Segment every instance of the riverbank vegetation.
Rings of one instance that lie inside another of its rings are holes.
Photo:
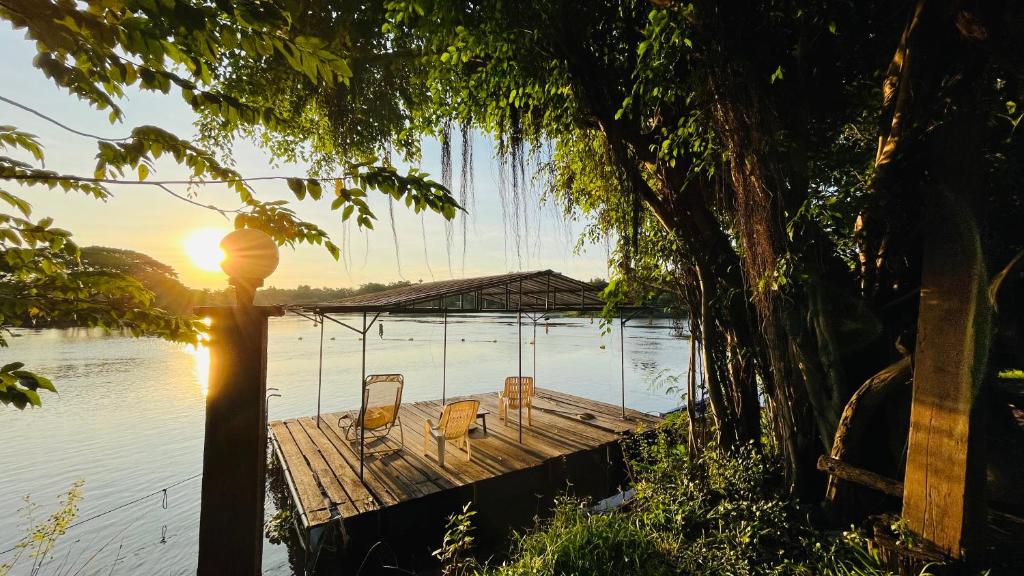
[[[634,497],[621,509],[605,512],[588,512],[588,503],[567,497],[558,501],[551,519],[539,521],[537,527],[514,537],[509,557],[501,562],[479,562],[473,555],[473,511],[469,508],[451,518],[445,544],[436,552],[446,576],[554,576],[563,574],[625,576],[685,574],[715,575],[874,576],[890,574],[867,548],[866,540],[854,530],[823,532],[811,521],[814,511],[798,503],[787,490],[779,457],[749,444],[730,452],[709,449],[693,457],[686,451],[687,425],[684,417],[677,417],[664,425],[655,440],[630,447]]]
[[[27,496],[23,498],[23,507],[19,510],[25,531],[24,535],[14,546],[0,554],[10,554],[0,565],[0,576],[8,576],[17,568],[32,576],[48,573],[57,574],[65,568],[64,564],[55,567],[51,564],[53,552],[58,540],[62,539],[77,516],[79,503],[82,499],[82,487],[85,481],[76,481],[67,492],[59,497],[56,509],[44,518],[40,518],[40,507]]]

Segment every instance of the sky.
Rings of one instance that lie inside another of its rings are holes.
[[[510,214],[506,219],[499,192],[500,175],[490,139],[478,134],[474,139],[474,204],[470,208],[465,256],[462,252],[461,224],[457,224],[450,252],[447,245],[443,218],[432,213],[417,215],[400,203],[395,204],[396,245],[389,223],[386,196],[371,191],[369,203],[378,218],[374,230],[365,232],[341,223],[339,212],[329,211],[329,200],[295,202],[292,206],[300,217],[321,226],[346,251],[339,263],[320,246],[281,247],[281,264],[265,285],[288,288],[304,285],[333,287],[356,286],[367,282],[426,281],[548,268],[582,279],[607,276],[607,250],[604,245],[588,246],[576,254],[577,237],[586,222],[566,222],[551,203],[532,202],[521,225],[520,241],[516,243]],[[231,230],[233,224],[215,212],[187,204],[150,185],[110,185],[114,197],[104,203],[77,193],[4,184],[5,188],[31,202],[34,218],[53,217],[55,226],[70,230],[79,246],[101,245],[143,252],[173,267],[187,286],[216,289],[227,286],[223,272],[201,270],[186,253],[186,240],[199,229]],[[33,108],[77,130],[106,137],[125,137],[133,126],[150,124],[187,138],[195,136],[194,114],[177,95],[131,91],[121,103],[126,116],[125,123],[110,125],[106,111],[98,111],[59,88],[31,65],[35,47],[6,23],[0,24],[0,77],[5,78],[0,95]],[[96,141],[78,136],[6,103],[0,101],[0,125],[11,125],[36,135],[44,147],[47,169],[68,174],[91,175],[95,164]],[[245,176],[306,176],[306,166],[275,163],[269,155],[245,141],[236,145],[233,154],[236,169]],[[238,198],[219,185],[200,188],[198,201],[225,207],[237,206]],[[440,147],[436,141],[425,141],[420,169],[440,180]],[[260,200],[295,199],[281,181],[253,184]],[[159,160],[149,179],[174,179],[186,175],[173,161]],[[454,172],[459,173],[457,154],[453,155]]]

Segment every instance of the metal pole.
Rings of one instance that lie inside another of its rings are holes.
[[[537,319],[534,319],[533,322],[533,373],[534,387],[536,387],[536,372],[537,350],[538,345],[537,340]]]
[[[446,368],[447,346],[447,312],[445,308],[443,312],[443,320],[444,326],[443,335],[443,351],[442,374],[442,405],[446,404]]]
[[[366,311],[363,314],[362,347],[361,384],[361,406],[359,415],[360,437],[360,479],[363,480],[364,462],[365,430],[364,422],[366,407],[365,403],[366,399],[365,392],[366,364],[366,334],[367,330],[366,321]]]
[[[519,339],[518,356],[518,393],[519,397],[518,401],[519,411],[519,442],[522,443],[522,390],[523,386],[522,377],[522,324],[521,320],[522,314],[521,310],[517,312],[517,318]]]
[[[323,351],[324,329],[324,321],[322,315],[320,319],[320,333],[319,354],[318,377],[317,411],[317,427],[320,428],[321,404],[322,374],[323,362]]]
[[[622,419],[626,420],[625,397],[625,374],[624,365],[625,361],[624,354],[624,332],[627,320],[620,316],[620,360],[621,382]]]

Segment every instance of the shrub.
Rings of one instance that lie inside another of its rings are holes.
[[[556,504],[553,518],[538,529],[516,537],[513,546],[512,561],[492,571],[497,576],[521,576],[648,575],[673,574],[672,559],[668,549],[661,541],[659,534],[647,531],[628,514],[589,514],[581,503],[569,498],[562,498]]]
[[[888,574],[867,550],[863,539],[855,533],[824,533],[814,528],[807,512],[786,494],[778,459],[750,445],[729,453],[711,449],[692,459],[685,450],[685,421],[672,420],[647,439],[628,443],[626,450],[636,495],[626,507],[607,513],[589,513],[586,503],[568,498],[558,499],[553,518],[514,538],[508,562],[490,567],[462,562],[460,574],[473,573],[491,576],[619,575],[684,574],[734,576],[862,576]],[[468,535],[467,516],[460,524],[460,535]],[[445,546],[453,546],[458,537],[450,534]],[[464,559],[466,546],[458,548]]]

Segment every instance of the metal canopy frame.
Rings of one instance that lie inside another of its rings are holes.
[[[587,283],[550,270],[543,270],[423,283],[348,298],[335,302],[297,306],[293,308],[311,313],[325,314],[371,312],[433,313],[480,313],[534,311],[600,311],[606,303],[597,296],[598,289]]]
[[[446,381],[448,314],[456,313],[516,314],[518,329],[518,373],[521,384],[523,375],[522,340],[523,316],[532,322],[533,328],[533,378],[536,386],[537,323],[548,318],[549,313],[601,311],[606,303],[597,296],[599,290],[592,285],[549,270],[542,270],[417,284],[349,298],[337,302],[292,306],[287,310],[320,325],[320,341],[316,424],[320,427],[324,322],[330,321],[360,334],[362,347],[360,422],[366,411],[365,396],[367,334],[383,313],[410,313],[441,314],[443,325],[442,403],[446,402]],[[625,403],[624,334],[626,323],[644,311],[654,311],[654,307],[620,307],[621,418],[626,419]],[[361,314],[362,327],[355,327],[332,316],[336,314]],[[360,461],[359,478],[364,479],[365,429],[360,429]],[[522,385],[519,385],[518,441],[522,444]]]

